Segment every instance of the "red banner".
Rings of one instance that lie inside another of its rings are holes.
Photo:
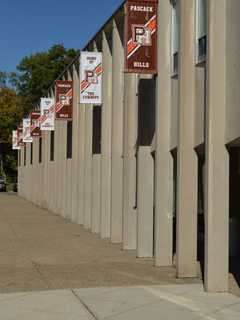
[[[157,73],[157,0],[127,0],[126,4],[125,29],[125,72],[153,74]]]
[[[41,135],[40,125],[39,120],[40,116],[40,112],[34,111],[36,112],[31,112],[31,116],[30,114],[31,120],[31,136],[34,137],[40,137]]]
[[[72,118],[72,112],[73,92],[72,81],[65,81],[57,80],[55,89],[56,95],[55,116],[57,120],[71,120]]]

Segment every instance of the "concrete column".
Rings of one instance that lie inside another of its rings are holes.
[[[66,174],[67,172],[66,167],[67,163],[66,156],[66,149],[67,127],[66,129],[67,124],[66,121],[59,121],[59,123],[61,134],[60,133],[61,141],[61,169],[60,173],[61,177],[61,189],[60,193],[61,199],[61,213],[62,217],[66,218],[67,216],[67,193],[66,191],[67,187]]]
[[[47,199],[48,195],[48,179],[47,160],[47,137],[48,133],[49,132],[45,131],[43,132],[42,133],[42,156],[43,174],[42,186],[43,190],[43,199],[42,204],[43,208],[48,209]]]
[[[33,138],[33,165],[34,171],[33,176],[34,176],[33,193],[33,200],[34,204],[37,204],[37,195],[39,183],[38,178],[38,163],[37,152],[38,140],[37,138]]]
[[[43,201],[43,185],[44,177],[43,162],[39,163],[39,141],[40,137],[38,140],[38,153],[37,151],[38,159],[37,159],[39,166],[38,177],[39,182],[38,195],[38,205],[42,207]],[[42,140],[43,138],[44,133],[42,131]]]
[[[179,107],[178,130],[177,170],[177,277],[195,277],[197,274],[197,211],[198,185],[198,161],[196,152],[194,150],[194,135],[195,95],[196,87],[195,83],[196,79],[195,54],[195,27],[196,5],[195,1],[189,0],[180,0],[180,39],[179,62]]]
[[[138,166],[137,193],[138,193],[137,202],[138,213],[137,218],[137,257],[153,257],[153,208],[154,180],[154,163],[153,159],[151,155],[151,146],[140,146],[138,152]]]
[[[171,49],[171,5],[169,0],[161,0],[158,5],[158,23],[159,27],[158,32],[158,69],[156,103],[156,141],[155,164],[155,262],[156,266],[168,266],[172,265],[173,243],[173,161],[170,151],[171,123],[171,57],[169,53]]]
[[[60,162],[61,164],[60,158],[61,154],[60,150],[62,141],[61,142],[60,135],[60,127],[59,122],[56,122],[55,125],[55,131],[54,152],[55,172],[55,178],[56,184],[54,192],[55,192],[56,209],[56,213],[60,215],[61,210],[60,205],[60,201],[61,193],[60,195],[61,185],[61,167]]]
[[[100,194],[101,184],[101,155],[99,154],[95,154],[94,156],[93,154],[92,165],[92,212],[91,231],[94,233],[100,233],[100,222],[101,202]]]
[[[206,124],[206,170],[205,223],[206,227],[205,232],[205,287],[207,291],[216,292],[228,291],[228,286],[229,232],[229,155],[225,146],[226,112],[226,19],[226,6],[227,0],[212,0],[208,2],[208,39],[207,68],[207,101]]]
[[[18,150],[18,173],[17,171],[18,177],[18,195],[21,196],[22,192],[22,170],[21,155],[21,150],[22,149]]]
[[[79,138],[78,133],[78,124],[79,116],[78,118],[79,107],[78,103],[79,99],[79,95],[78,94],[80,89],[79,88],[80,84],[79,83],[79,78],[75,66],[73,66],[73,147],[72,154],[73,158],[72,159],[72,216],[71,220],[76,223],[78,222],[78,206],[77,208],[78,202],[78,178],[78,165],[79,167],[78,158],[78,154],[79,156],[78,149]]]
[[[79,184],[78,193],[78,223],[82,225],[84,222],[84,208],[85,186],[84,180],[85,172],[85,111],[86,107],[84,104],[80,104],[79,106],[78,104],[79,112],[78,116],[79,118],[79,125],[78,130],[79,128],[78,141],[78,168],[79,166],[78,175],[78,180]]]
[[[111,183],[111,242],[118,243],[122,242],[122,231],[123,209],[123,121],[124,99],[124,50],[119,31],[115,21],[113,21],[113,35],[112,64],[112,89],[113,93],[112,98],[112,160]]]
[[[103,32],[102,35],[103,68],[103,92],[102,115],[101,145],[101,153],[102,157],[101,164],[101,215],[100,234],[101,238],[110,238],[111,212],[111,155],[112,115],[112,56],[108,41],[105,32]]]
[[[85,149],[84,153],[85,157],[84,162],[84,211],[84,217],[83,221],[85,229],[90,229],[91,227],[91,221],[92,199],[92,146],[92,126],[93,106],[91,105],[86,105],[85,108]]]
[[[125,83],[124,84],[124,152],[123,175],[123,249],[136,249],[137,243],[137,221],[136,198],[136,157],[137,131],[138,114],[137,89],[137,82],[138,84],[137,76],[133,74],[125,74],[124,79]]]
[[[72,220],[72,188],[73,190],[72,180],[73,166],[73,162],[72,158],[69,159],[67,159],[67,171],[66,180],[67,186],[66,184],[67,190],[66,188],[67,204],[67,216],[71,222]],[[68,71],[66,80],[71,81],[72,81],[72,78],[70,72]],[[73,137],[73,123],[72,125],[72,139]],[[67,121],[66,123],[66,132],[67,130]],[[72,151],[72,156],[73,158],[73,149]],[[67,145],[66,143],[66,147],[67,149]]]

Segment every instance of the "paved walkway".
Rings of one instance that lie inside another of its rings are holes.
[[[70,223],[55,215],[37,207],[11,194],[0,194],[0,293],[55,289],[124,286],[182,283],[186,281],[175,280],[175,268],[154,268],[152,259],[136,259],[134,251],[122,251],[120,245],[113,245],[88,232],[78,225]],[[201,282],[196,279],[188,282]]]
[[[201,285],[188,285],[146,286],[111,288],[101,288],[47,291],[28,293],[0,294],[0,319],[4,320],[101,320],[193,320],[239,320],[240,316],[240,298],[230,294],[208,294],[204,292]]]
[[[123,252],[119,245],[113,245],[84,230],[81,226],[70,223],[53,214],[34,206],[12,194],[0,194],[0,320],[83,320],[87,319],[122,320],[176,320],[240,320],[240,298],[230,294],[206,294],[199,279],[184,281],[175,279],[175,268],[154,268],[152,259],[135,259],[135,251]]]

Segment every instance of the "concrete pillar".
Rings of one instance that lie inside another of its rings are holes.
[[[66,121],[59,121],[60,128],[61,134],[60,133],[61,141],[61,173],[60,171],[61,179],[61,189],[60,193],[61,199],[61,213],[62,217],[66,218],[67,216],[67,191],[66,193],[67,185],[66,176],[67,172],[66,168],[67,164],[66,154],[66,150],[67,130],[67,125]]]
[[[100,199],[101,192],[100,194],[101,188],[101,155],[99,154],[95,154],[93,155],[92,164],[92,212],[91,231],[94,233],[100,233],[100,223],[101,203],[101,197]]]
[[[79,166],[78,175],[78,180],[79,184],[78,191],[78,223],[82,225],[84,222],[84,208],[85,186],[84,180],[85,172],[85,111],[86,107],[85,104],[80,104],[79,106],[78,104],[79,111],[78,118],[79,116],[78,139],[78,168]]]
[[[113,21],[113,31],[112,38],[113,36],[112,63],[112,89],[113,93],[112,98],[112,160],[111,183],[111,242],[118,243],[122,242],[122,231],[123,209],[123,121],[124,99],[124,50],[119,31],[115,21]]]
[[[78,133],[78,128],[79,116],[78,118],[79,107],[78,103],[79,99],[79,78],[75,66],[73,66],[73,144],[72,157],[73,155],[72,162],[72,218],[71,220],[76,223],[78,222],[78,185],[78,165],[79,167],[78,158],[78,154],[79,156],[78,149],[79,138]]]
[[[47,155],[47,139],[48,133],[49,132],[45,131],[43,132],[42,133],[42,155],[43,173],[43,177],[42,184],[43,192],[42,207],[46,209],[48,209],[47,199],[48,195],[48,180]]]
[[[92,126],[93,106],[91,105],[86,105],[85,108],[85,149],[84,154],[85,156],[84,163],[84,215],[83,222],[84,226],[87,230],[91,228],[91,221],[92,199]]]
[[[38,140],[37,138],[33,138],[33,171],[34,169],[33,177],[34,181],[33,186],[33,200],[34,204],[37,204],[37,195],[39,183],[38,178],[38,163],[37,152]]]
[[[138,152],[138,157],[137,159],[138,163],[137,194],[138,192],[137,201],[137,207],[138,211],[137,220],[137,257],[153,257],[153,208],[154,180],[154,163],[153,159],[151,155],[151,146],[140,146]]]
[[[61,190],[61,160],[60,162],[61,153],[60,151],[62,142],[60,138],[60,127],[59,122],[55,122],[55,135],[54,148],[54,152],[55,172],[55,178],[56,184],[54,192],[55,192],[56,209],[56,213],[59,215],[61,214],[60,201],[61,196],[62,196],[60,192]]]
[[[137,221],[136,198],[136,155],[137,133],[138,112],[137,91],[137,84],[138,82],[136,74],[125,74],[124,79],[124,149],[123,178],[123,249],[136,249],[137,243]]]
[[[226,112],[226,62],[225,58],[226,50],[226,6],[227,0],[212,0],[208,2],[208,38],[207,67],[207,101],[206,124],[206,168],[205,223],[205,287],[207,291],[216,292],[228,291],[228,286],[229,231],[229,155],[225,146]]]
[[[111,156],[112,114],[112,56],[110,46],[107,39],[105,32],[103,32],[102,35],[103,70],[103,92],[102,115],[101,145],[101,153],[102,157],[101,164],[101,215],[100,234],[101,238],[110,238],[111,212]]]
[[[196,44],[195,39],[195,27],[196,5],[195,1],[189,0],[180,0],[180,39],[179,62],[179,107],[178,130],[177,170],[177,277],[195,277],[197,274],[197,210],[198,186],[198,162],[197,155],[194,149],[195,96],[196,86],[195,48]]]
[[[156,266],[168,266],[172,265],[173,243],[173,160],[170,151],[171,125],[171,57],[169,53],[171,44],[171,5],[169,0],[161,0],[158,5],[158,71],[156,95],[156,128],[155,175],[155,262]]]

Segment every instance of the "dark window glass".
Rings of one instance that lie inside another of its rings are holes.
[[[67,124],[67,159],[71,159],[72,157],[72,121],[68,121]]]
[[[147,146],[151,145],[154,136],[155,130],[155,79],[142,79],[139,81],[138,104],[138,146]]]
[[[198,50],[199,60],[203,60],[206,56],[206,36],[201,37],[198,41]]]
[[[20,168],[21,164],[21,150],[19,150],[18,155],[18,165]]]
[[[30,146],[30,164],[33,164],[33,143],[31,143]]]
[[[178,52],[177,52],[173,54],[173,74],[176,75],[178,74]]]
[[[42,163],[42,137],[40,137],[39,140],[39,163]]]
[[[92,150],[93,154],[101,154],[101,106],[94,106],[93,111],[93,137],[92,146],[93,146]]]
[[[54,161],[54,156],[55,140],[55,136],[54,131],[51,131],[50,140],[50,161]]]
[[[24,166],[26,166],[26,143],[24,146]]]

